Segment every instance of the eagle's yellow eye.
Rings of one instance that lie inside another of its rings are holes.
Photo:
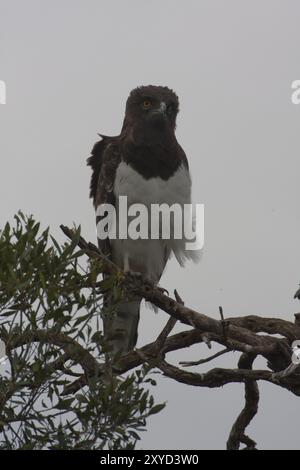
[[[144,100],[143,105],[143,106],[145,109],[149,109],[152,105],[152,102],[149,100]]]

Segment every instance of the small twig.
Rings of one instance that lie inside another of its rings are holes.
[[[156,341],[155,340],[155,344],[157,348],[157,356],[161,356],[162,354],[163,348],[165,344],[167,338],[173,329],[176,323],[177,323],[177,319],[173,317],[170,317],[167,322],[165,326],[159,335]],[[183,305],[185,305],[184,304],[176,289],[175,288],[174,293],[177,302]]]
[[[170,317],[167,322],[165,326],[159,335],[156,341],[155,341],[157,348],[158,353],[160,354],[162,351],[165,344],[167,338],[173,329],[178,320],[173,317]]]
[[[277,372],[272,375],[274,380],[286,378],[292,375],[297,370],[298,370],[300,365],[291,363],[287,368],[282,371],[278,372]]]
[[[222,322],[224,322],[224,320],[223,307],[221,306],[219,306],[219,310]]]
[[[296,326],[300,326],[300,313],[296,313],[295,315],[294,313],[295,320],[295,324]]]
[[[220,305],[219,310],[221,318],[222,326],[223,330],[223,334],[225,341],[227,341],[228,331],[229,326],[229,322],[226,321],[224,317],[223,311],[223,307],[221,306]]]
[[[300,301],[300,287],[295,294],[294,297],[294,299],[299,299]]]
[[[175,288],[174,292],[175,298],[178,303],[182,305],[184,305],[184,302],[180,296],[177,290]]]
[[[207,357],[207,358],[196,361],[184,362],[186,361],[179,362],[179,364],[185,367],[195,366],[197,365],[201,365],[211,361],[227,353],[232,351],[231,349],[227,348],[225,349],[224,349],[211,356]]]
[[[177,319],[173,317],[170,317],[167,322],[164,328],[160,334],[155,342],[158,350],[158,353],[161,353],[167,338],[173,329],[176,323],[177,323]],[[176,289],[175,288],[174,293],[177,302],[181,304],[181,305],[185,305],[183,301],[179,295]]]

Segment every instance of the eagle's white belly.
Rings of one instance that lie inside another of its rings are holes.
[[[114,186],[114,191],[117,202],[119,196],[127,196],[127,201],[128,207],[133,204],[137,203],[146,205],[150,214],[151,204],[160,204],[165,203],[170,206],[176,203],[182,206],[191,202],[191,181],[188,169],[182,165],[169,180],[164,180],[158,177],[146,179],[126,163],[122,162],[117,169]],[[140,272],[151,281],[157,283],[165,267],[166,259],[172,251],[180,262],[185,258],[184,251],[184,244],[183,240],[167,240],[143,239],[133,240],[129,239],[121,240],[111,240],[112,252],[112,258],[120,267],[134,271]]]

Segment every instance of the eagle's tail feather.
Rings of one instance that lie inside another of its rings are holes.
[[[127,353],[135,347],[137,340],[138,326],[140,314],[140,299],[128,302],[122,302],[116,306],[116,311],[104,319],[104,334],[111,348],[112,354],[121,353]]]

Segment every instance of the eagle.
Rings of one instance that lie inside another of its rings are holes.
[[[87,161],[92,170],[90,193],[96,213],[96,223],[99,223],[98,210],[103,204],[112,204],[118,214],[120,196],[127,196],[128,205],[139,203],[148,207],[152,204],[182,205],[191,203],[191,178],[186,154],[178,143],[175,133],[177,116],[179,111],[179,100],[175,92],[167,87],[149,85],[138,87],[131,91],[126,103],[125,116],[120,134],[116,136],[107,136],[100,134],[101,140],[95,144]],[[185,248],[184,240],[166,239],[110,239],[98,240],[100,250],[123,270],[138,273],[144,278],[157,285],[171,255],[174,254],[181,265],[188,259],[198,260],[196,252]],[[131,301],[121,300],[111,318],[104,315],[104,336],[108,339],[114,353],[126,353],[134,348],[137,341],[141,299],[135,299]]]

